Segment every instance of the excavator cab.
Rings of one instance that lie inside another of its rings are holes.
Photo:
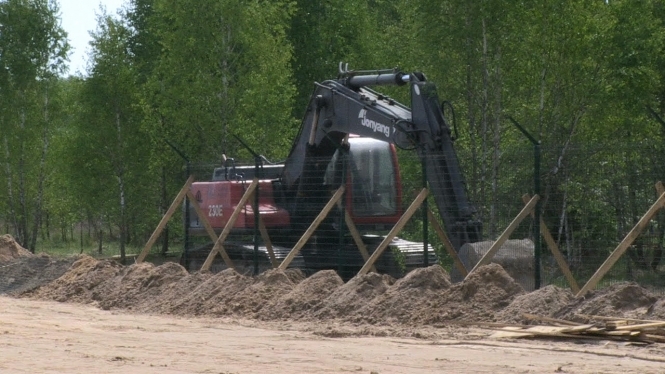
[[[353,219],[359,226],[378,225],[382,226],[394,224],[402,214],[401,203],[402,194],[400,177],[395,147],[391,144],[370,138],[352,137],[348,140],[350,144],[350,158],[348,168],[347,188],[349,192],[346,203]]]
[[[341,162],[339,149],[333,156],[327,168],[324,183],[333,186],[339,185],[339,181],[335,181],[335,176],[341,175],[342,169],[346,171],[346,209],[351,215],[356,225],[369,229],[381,230],[396,223],[402,213],[401,203],[402,197],[401,181],[395,148],[392,144],[366,137],[350,136],[349,141],[349,158],[345,166]]]
[[[391,158],[390,147],[385,147],[386,143],[366,138],[356,140],[350,150],[351,156],[351,162],[350,169],[353,198],[351,208],[354,215],[366,217],[371,216],[395,215],[397,211],[395,170]]]

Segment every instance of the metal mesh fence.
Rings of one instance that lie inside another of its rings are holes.
[[[655,139],[610,147],[606,145],[588,146],[542,147],[540,158],[540,209],[544,225],[551,234],[553,242],[563,255],[577,283],[582,287],[618,247],[658,198],[655,186],[663,177],[663,168],[658,160],[663,157],[663,149]],[[507,149],[501,153],[496,172],[484,178],[477,175],[471,190],[472,199],[477,202],[486,240],[494,240],[525,204],[520,196],[525,193],[534,194],[535,184],[534,174],[535,158],[534,149],[526,146],[520,149]],[[662,294],[665,283],[662,262],[663,241],[665,232],[665,214],[660,212],[647,221],[645,228],[630,244],[624,253],[599,281],[598,287],[625,281],[633,281]],[[548,245],[542,241],[541,285],[552,284],[569,286]],[[534,219],[526,218],[511,237],[534,239]],[[482,166],[472,165],[471,158],[463,158],[467,170],[480,170]]]
[[[237,267],[249,273],[263,270],[283,261],[294,246],[302,247],[290,264],[309,272],[324,269],[335,269],[345,278],[355,275],[376,249],[384,250],[376,263],[377,270],[398,277],[413,268],[440,262],[458,281],[461,277],[431,219],[441,223],[467,269],[471,269],[478,260],[512,223],[510,241],[496,253],[496,260],[527,289],[552,284],[565,287],[569,285],[547,242],[536,243],[534,219],[529,215],[519,223],[514,221],[525,205],[524,194],[535,195],[534,148],[525,146],[483,156],[462,149],[457,152],[464,176],[446,175],[444,180],[460,178],[457,183],[432,186],[432,174],[443,171],[424,166],[415,151],[398,151],[390,157],[371,147],[349,154],[312,157],[295,183],[291,184],[281,179],[282,166],[265,164],[259,173],[258,202],[263,222],[256,221],[252,206],[256,203],[254,195],[240,212],[224,247]],[[658,144],[640,144],[611,149],[582,147],[550,148],[542,146],[538,212],[580,287],[585,284],[657,199],[655,184],[664,173],[658,159]],[[236,204],[247,191],[257,172],[253,160],[216,165],[190,165],[190,171],[198,177],[192,191],[218,236],[231,217]],[[602,279],[599,286],[625,281],[635,281],[660,293],[665,285],[661,262],[665,230],[664,213],[658,213]],[[190,221],[186,239],[186,257],[190,270],[199,269],[213,246],[204,226],[190,204],[188,213]],[[429,197],[421,207],[409,208],[425,186],[425,180],[429,180]],[[326,214],[321,215],[340,185],[345,187],[338,204],[334,202]],[[465,242],[469,234],[484,243],[462,249],[454,241]],[[436,165],[451,161],[429,154],[425,164]],[[220,270],[226,266],[218,255],[211,269]],[[541,254],[538,268],[534,256],[538,246]],[[397,225],[399,229],[393,239],[386,238]],[[475,232],[473,219],[483,228]],[[413,215],[407,220],[398,220],[406,213]],[[266,226],[264,233],[254,228]],[[426,215],[429,207],[434,216]]]

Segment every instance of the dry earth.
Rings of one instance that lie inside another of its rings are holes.
[[[0,298],[0,346],[5,353],[0,358],[0,372],[38,372],[195,372],[226,373],[353,372],[398,373],[421,372],[516,373],[560,372],[565,373],[665,373],[665,345],[633,346],[627,343],[599,341],[502,341],[488,339],[492,331],[461,326],[482,323],[525,323],[522,313],[583,321],[582,314],[645,319],[665,319],[665,302],[635,283],[618,284],[576,300],[569,291],[551,286],[527,293],[498,265],[486,265],[462,283],[451,284],[448,273],[438,265],[416,270],[401,279],[371,273],[344,283],[333,271],[323,271],[306,278],[298,271],[269,271],[257,277],[245,277],[230,269],[216,274],[203,273],[189,274],[174,262],[158,266],[146,263],[122,266],[112,261],[102,261],[86,256],[57,260],[20,250],[10,237],[0,238],[0,293],[12,296]]]

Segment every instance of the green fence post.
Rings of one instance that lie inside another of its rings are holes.
[[[541,264],[542,243],[540,231],[541,211],[541,199],[539,199],[535,207],[534,218],[533,236],[534,238],[534,288],[539,289],[541,285]],[[534,146],[534,194],[543,197],[541,196],[540,175],[541,145],[541,142],[537,140],[516,121],[511,116],[506,117],[521,131]]]

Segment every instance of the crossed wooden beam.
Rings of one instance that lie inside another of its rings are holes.
[[[596,287],[598,283],[626,251],[639,235],[642,233],[656,213],[665,206],[665,188],[660,180],[655,186],[657,193],[659,196],[655,203],[651,206],[638,222],[619,244],[594,274],[576,295],[578,298],[583,296],[591,290]]]
[[[223,245],[242,211],[256,192],[259,182],[256,178],[250,183],[219,236],[215,232],[190,190],[194,177],[190,176],[163,217],[136,260],[137,264],[144,260],[169,220],[184,198],[188,197],[208,235],[214,243],[213,247],[200,270],[209,270],[217,254],[221,255],[228,268],[235,268]],[[580,289],[556,243],[541,216],[540,232],[573,292],[579,297],[583,296],[597,285],[602,278],[626,251],[633,242],[642,232],[656,213],[665,206],[665,187],[659,181],[656,186],[659,196],[657,200],[611,254],[584,286]],[[525,206],[493,244],[487,252],[470,271],[466,269],[445,232],[431,210],[427,210],[429,220],[448,253],[454,261],[454,265],[465,278],[482,266],[490,263],[496,253],[522,221],[528,216],[534,217],[534,209],[540,197],[526,195],[522,197]],[[371,271],[376,271],[375,263],[429,195],[427,188],[423,188],[397,222],[370,256],[350,215],[345,211],[345,222],[357,247],[366,262],[357,275],[363,275]],[[335,206],[340,206],[345,190],[345,186],[340,186],[333,195],[283,261],[278,263],[264,222],[259,215],[259,230],[268,252],[273,268],[286,269],[311,237],[321,223]]]

